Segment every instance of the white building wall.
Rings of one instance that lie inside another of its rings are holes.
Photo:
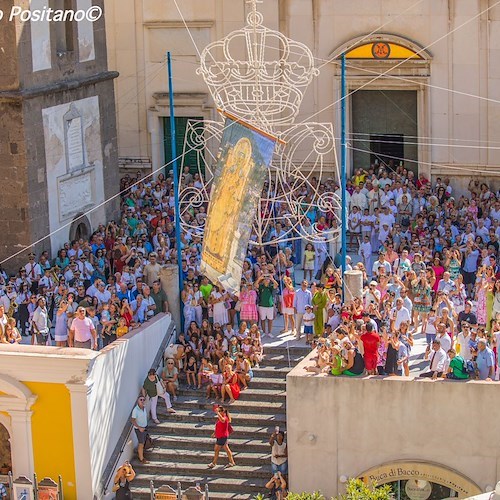
[[[87,382],[88,392],[86,401],[88,424],[88,432],[81,438],[86,440],[92,477],[92,491],[96,495],[105,469],[125,426],[130,420],[131,411],[138,396],[139,391],[167,334],[171,321],[171,316],[161,314],[138,330],[128,334],[101,351],[90,369]],[[77,449],[77,443],[75,443],[75,454]]]

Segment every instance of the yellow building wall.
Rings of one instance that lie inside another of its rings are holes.
[[[32,408],[32,432],[34,463],[35,471],[39,481],[46,477],[50,477],[57,482],[58,476],[62,476],[64,495],[65,500],[76,499],[76,483],[72,421],[71,402],[69,390],[64,384],[43,383],[35,382],[23,382],[38,397]]]

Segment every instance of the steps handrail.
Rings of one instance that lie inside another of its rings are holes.
[[[103,475],[101,482],[102,489],[101,490],[103,497],[108,491],[109,486],[115,470],[121,457],[132,432],[133,426],[130,419],[125,426],[112,454]],[[168,328],[164,339],[161,344],[155,357],[152,366],[158,368],[163,367],[164,361],[164,351],[169,344],[175,340],[176,334],[175,324],[172,320]],[[130,412],[132,412],[133,406]],[[139,387],[138,394],[140,391]]]

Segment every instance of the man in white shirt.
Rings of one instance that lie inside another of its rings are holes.
[[[359,186],[357,186],[351,196],[350,203],[350,209],[352,210],[353,207],[356,206],[363,210],[368,207],[368,202],[366,196],[362,193],[361,192]]]
[[[359,247],[359,254],[362,260],[364,266],[368,273],[372,268],[371,262],[372,254],[372,246],[370,240],[370,236],[365,234],[361,243]]]
[[[420,374],[420,377],[431,378],[434,380],[442,376],[445,370],[447,361],[447,355],[445,351],[441,346],[441,341],[436,338],[432,343],[432,349],[428,345],[425,354],[425,360],[429,359],[429,354],[430,357],[429,371],[424,373]]]
[[[387,274],[388,276],[391,272],[391,264],[386,260],[385,259],[385,255],[386,255],[384,251],[379,252],[379,259],[373,264],[372,271],[372,276],[376,277],[380,275],[379,269],[380,267],[384,268],[386,276]]]
[[[404,301],[401,297],[396,300],[396,307],[392,311],[392,319],[394,322],[394,327],[396,331],[399,331],[402,322],[406,322],[411,323],[411,317],[410,313],[407,308],[403,306]]]
[[[451,350],[452,344],[451,339],[447,332],[446,331],[446,325],[441,322],[437,324],[436,331],[437,329],[436,339],[440,340],[440,344],[442,349],[447,353],[450,348]]]
[[[469,343],[471,339],[471,331],[469,323],[463,322],[461,326],[462,330],[457,336],[457,342],[460,346],[460,356],[465,360],[472,360],[472,354],[470,350]]]
[[[107,290],[106,291],[105,286],[103,282],[101,281],[98,286],[98,289],[94,296],[98,299],[99,306],[110,301],[111,297],[111,293]]]
[[[388,225],[389,229],[391,229],[395,222],[395,218],[388,205],[387,205],[379,215],[379,222],[381,227],[384,223]]]

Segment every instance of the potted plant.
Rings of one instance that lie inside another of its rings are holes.
[[[0,474],[3,475],[7,475],[10,471],[10,466],[8,464],[4,463],[0,468]]]

